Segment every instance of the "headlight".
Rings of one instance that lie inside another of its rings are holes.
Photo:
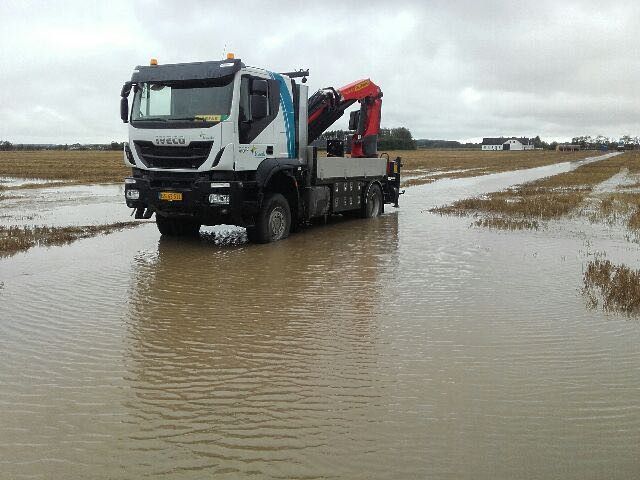
[[[226,182],[214,182],[210,184],[211,188],[228,188],[230,187],[230,183]]]
[[[229,204],[230,198],[229,194],[210,194],[209,197],[209,203],[214,204]]]
[[[135,184],[136,182],[136,178],[126,177],[124,181],[125,184]]]
[[[126,198],[132,200],[138,200],[140,196],[140,194],[139,190],[133,189],[129,189],[127,190],[126,191]]]

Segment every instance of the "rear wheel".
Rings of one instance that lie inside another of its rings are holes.
[[[198,235],[201,225],[199,222],[189,219],[167,217],[156,214],[156,224],[159,231],[163,236],[183,236],[194,237]]]
[[[381,187],[376,183],[371,183],[366,193],[361,212],[361,216],[364,218],[370,218],[378,216],[383,213],[383,197]]]
[[[251,243],[260,243],[257,235],[256,228],[257,227],[247,227],[246,229],[248,241]]]
[[[247,228],[247,235],[250,242],[255,243],[268,243],[277,241],[288,237],[291,229],[291,213],[289,205],[285,197],[280,194],[271,194],[266,197],[256,220],[255,226]]]

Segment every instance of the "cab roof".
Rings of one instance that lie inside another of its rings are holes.
[[[230,78],[244,66],[240,59],[226,59],[228,60],[169,64],[154,65],[148,66],[137,66],[132,75],[131,79],[131,83],[174,81],[220,80]]]

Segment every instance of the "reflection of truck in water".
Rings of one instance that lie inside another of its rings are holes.
[[[136,218],[150,218],[155,211],[157,225],[162,235],[196,235],[201,225],[233,224],[246,227],[250,241],[265,243],[286,238],[291,230],[313,218],[339,213],[353,213],[365,217],[374,217],[382,213],[387,202],[398,206],[401,159],[378,157],[377,146],[382,97],[381,89],[367,78],[338,89],[323,88],[308,98],[308,87],[295,81],[299,77],[305,84],[308,71],[277,73],[245,65],[230,54],[228,60],[160,65],[154,59],[149,66],[138,66],[122,88],[121,119],[129,124],[129,140],[125,147],[125,162],[134,172],[125,181],[126,204],[135,210]],[[344,155],[344,141],[329,142],[326,156],[318,156],[316,148],[308,147],[355,102],[360,102],[360,109],[350,113],[349,127],[353,132],[350,158]],[[134,95],[130,112],[128,99],[132,90]]]

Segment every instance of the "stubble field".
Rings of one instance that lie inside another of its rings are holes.
[[[18,151],[0,152],[0,179],[4,178],[5,182],[0,182],[0,201],[20,198],[16,195],[20,190],[110,183],[119,185],[131,170],[124,165],[122,151],[56,151]],[[508,152],[485,152],[477,150],[418,150],[414,151],[389,151],[389,156],[393,158],[400,156],[403,162],[403,186],[427,184],[444,178],[461,178],[543,166],[561,162],[578,160],[596,154],[589,151],[565,153],[546,151]],[[122,221],[97,228],[91,225],[67,226],[30,225],[17,227],[10,225],[0,225],[0,255],[8,255],[40,245],[50,245],[66,243],[78,238],[104,233],[122,227]],[[6,219],[11,214],[3,213]],[[21,179],[18,183],[10,180]]]

